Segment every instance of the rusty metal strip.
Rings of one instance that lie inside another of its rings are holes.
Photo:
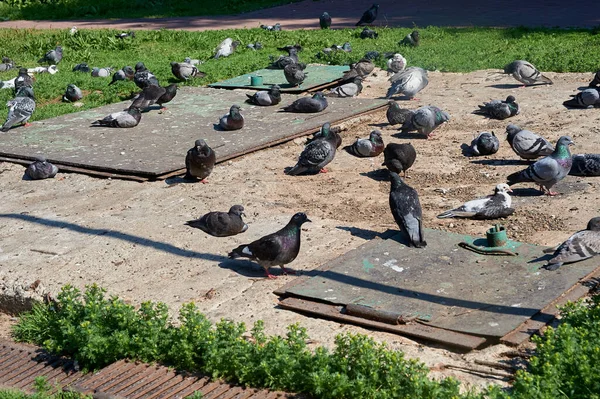
[[[138,374],[139,371],[135,364],[130,363],[126,363],[124,367],[120,368],[120,374],[114,378],[110,379],[104,382],[100,381],[102,384],[95,386],[95,389],[103,391],[114,390],[119,391],[115,387],[127,382],[132,376]]]
[[[197,377],[191,377],[189,376],[184,378],[182,382],[168,390],[162,392],[156,399],[161,399],[173,397],[178,397],[180,393],[198,381]]]
[[[144,396],[145,399],[153,399],[168,391],[172,390],[176,385],[181,383],[184,381],[184,377],[180,374],[173,377],[168,381],[160,386],[160,389],[156,389],[152,391],[147,395]]]
[[[482,345],[486,342],[485,338],[464,334],[416,323],[401,325],[393,325],[348,315],[341,312],[342,307],[290,297],[279,301],[279,305],[283,308],[307,313],[338,321],[355,324],[369,328],[373,328],[399,334],[418,338],[440,343],[466,350],[472,350]]]
[[[105,381],[109,379],[112,375],[116,374],[121,367],[127,363],[125,360],[120,360],[114,363],[113,363],[108,367],[102,369],[94,373],[88,378],[86,378],[85,382],[87,386],[95,388],[98,381]]]
[[[178,392],[172,397],[175,398],[184,398],[190,395],[199,390],[210,382],[210,379],[207,377],[203,377],[194,383],[190,385],[183,390],[179,392]]]
[[[134,391],[133,393],[127,396],[133,399],[145,397],[146,394],[151,392],[155,389],[159,387],[171,379],[175,376],[175,372],[171,372],[166,368],[161,368],[161,375],[143,388],[144,389]]]
[[[220,384],[220,385],[210,392],[206,394],[204,394],[203,399],[214,399],[221,398],[223,394],[224,394],[228,391],[234,387],[228,384]]]
[[[160,372],[157,367],[144,364],[145,367],[138,369],[138,373],[137,376],[131,378],[129,383],[123,385],[119,390],[120,395],[124,396],[128,396],[130,393],[135,391],[148,382],[154,380]]]

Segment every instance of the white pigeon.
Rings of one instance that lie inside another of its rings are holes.
[[[496,186],[494,190],[494,195],[484,197],[469,201],[458,207],[437,215],[437,218],[453,218],[494,219],[508,216],[515,212],[511,206],[512,200],[508,193],[512,191],[507,184],[501,183]]]
[[[51,65],[47,67],[43,66],[40,66],[33,68],[26,69],[28,73],[46,73],[55,74],[59,71],[58,70],[56,65]]]
[[[71,36],[73,36],[78,33],[78,28],[75,26],[73,26],[70,30],[69,32]]]
[[[221,57],[226,57],[232,54],[240,42],[236,40],[234,42],[232,38],[226,38],[226,39],[222,41],[219,45],[216,50],[216,53],[214,58],[217,59]]]
[[[0,81],[0,88],[3,89],[13,89],[15,88],[15,84],[16,76],[15,78],[5,81]]]

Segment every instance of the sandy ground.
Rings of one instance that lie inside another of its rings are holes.
[[[257,264],[225,261],[229,250],[281,228],[295,212],[304,211],[314,221],[303,226],[303,247],[290,268],[306,272],[362,244],[378,233],[396,227],[388,207],[389,182],[379,170],[383,158],[357,159],[341,150],[329,167],[329,173],[303,177],[284,176],[283,169],[294,164],[304,141],[298,140],[242,157],[216,167],[207,184],[175,184],[178,179],[144,183],[96,178],[75,174],[60,174],[54,179],[34,182],[21,180],[24,167],[0,162],[0,236],[0,280],[19,279],[28,285],[37,279],[54,294],[67,282],[81,288],[93,281],[135,304],[149,300],[166,302],[174,311],[185,302],[195,301],[211,320],[226,318],[251,323],[263,318],[268,334],[284,334],[286,325],[296,322],[307,328],[315,344],[330,345],[336,334],[351,331],[368,334],[432,366],[443,364],[466,364],[476,358],[496,360],[509,348],[499,345],[465,355],[398,336],[308,317],[276,308],[277,298],[272,291],[295,278],[281,275],[278,280],[266,280]],[[466,74],[430,73],[430,84],[419,96],[419,101],[401,101],[401,105],[412,108],[435,103],[449,112],[453,120],[438,130],[432,141],[413,134],[399,136],[396,128],[387,125],[384,111],[344,123],[344,146],[378,128],[387,142],[412,142],[419,154],[407,182],[419,191],[427,227],[482,236],[491,222],[487,221],[436,219],[435,215],[472,198],[489,194],[508,174],[523,168],[503,137],[508,122],[522,125],[554,141],[567,133],[577,142],[573,152],[600,152],[600,115],[597,110],[567,110],[560,104],[579,88],[588,84],[592,74],[549,74],[555,85],[521,88],[509,77],[490,81],[489,70]],[[515,197],[516,213],[503,222],[511,238],[543,245],[556,245],[600,212],[600,179],[568,177],[558,190],[565,193],[555,197],[533,195]],[[233,204],[244,204],[250,229],[244,234],[227,238],[214,238],[183,224],[212,210],[226,210]],[[522,107],[521,114],[507,121],[498,121],[471,114],[478,104],[494,98],[504,98],[512,93]],[[494,131],[501,139],[501,150],[494,156],[474,159],[463,156],[460,144],[469,143],[476,131]],[[382,97],[388,86],[386,72],[378,71],[366,81],[363,97]],[[436,367],[433,376],[453,375],[465,382],[467,387],[499,381]],[[6,324],[9,318],[0,318],[0,324]],[[519,188],[534,188],[526,183]],[[519,190],[524,195],[534,190]],[[444,195],[438,189],[448,189]]]

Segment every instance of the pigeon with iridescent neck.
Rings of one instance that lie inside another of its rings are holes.
[[[370,133],[369,139],[364,139],[360,138],[355,141],[352,145],[344,148],[347,152],[355,156],[360,157],[373,157],[377,156],[383,152],[385,146],[379,130],[375,130]]]
[[[433,135],[433,131],[446,122],[450,121],[450,115],[446,112],[435,106],[430,105],[422,107],[413,112],[410,124],[411,126],[406,129],[406,131],[415,130],[422,134],[426,135],[428,139]]]
[[[210,235],[218,237],[224,237],[236,235],[244,232],[248,229],[248,225],[243,221],[242,216],[245,216],[244,211],[244,207],[241,205],[235,205],[230,208],[228,212],[210,212],[195,220],[190,220],[184,224],[200,229]]]
[[[484,102],[484,105],[480,105],[478,110],[473,111],[473,114],[485,115],[490,118],[502,120],[519,114],[520,109],[518,104],[514,96],[510,95],[504,100],[493,100],[489,102]]]
[[[240,113],[241,109],[239,105],[234,104],[230,108],[229,113],[220,118],[219,122],[219,126],[224,130],[228,130],[228,131],[241,129],[244,125],[244,116]]]
[[[279,85],[273,85],[268,90],[258,91],[251,95],[246,93],[247,98],[246,102],[252,104],[263,106],[270,106],[279,104],[281,101],[281,94]]]
[[[66,89],[66,91],[64,95],[63,96],[63,100],[66,101],[71,102],[75,102],[80,100],[83,98],[83,94],[80,88],[73,84],[69,84]]]
[[[331,131],[330,124],[327,123],[322,126],[321,132],[322,138],[314,140],[307,144],[303,151],[300,155],[297,164],[292,168],[284,172],[289,175],[314,174],[321,172],[325,172],[325,166],[333,160],[336,154],[337,146],[337,141],[336,137]]]
[[[26,176],[33,180],[39,180],[43,179],[52,178],[58,173],[58,167],[49,162],[43,157],[36,157],[36,160],[28,166],[25,172]]]
[[[142,91],[146,87],[150,85],[154,85],[159,86],[159,82],[155,75],[148,70],[143,62],[138,62],[135,66],[134,82]]]

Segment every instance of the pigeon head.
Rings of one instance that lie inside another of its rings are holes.
[[[16,97],[28,97],[34,100],[35,100],[35,98],[34,93],[32,88],[28,86],[23,86],[21,87],[20,87],[16,94]]]
[[[501,183],[496,186],[494,190],[495,193],[501,193],[512,192],[512,191],[508,185],[504,183]]]
[[[381,141],[381,132],[378,130],[374,130],[370,133],[370,138],[368,139],[372,142]]]
[[[234,214],[240,216],[246,216],[244,212],[244,207],[241,205],[235,205],[231,207],[228,213]]]
[[[319,135],[326,138],[330,135],[330,124],[329,122],[325,122],[327,123],[323,124],[319,132]]]
[[[395,172],[392,171],[388,169],[389,175],[390,175],[391,185],[392,190],[394,190],[399,187],[403,185],[404,183],[400,176]]]
[[[178,89],[178,88],[177,84],[173,83],[165,87],[166,93],[170,93],[171,94],[177,91]]]
[[[323,92],[321,92],[319,91],[314,94],[312,98],[315,99],[320,100],[324,100],[325,98]]]
[[[135,71],[138,72],[146,70],[145,64],[142,62],[137,62],[135,66]]]
[[[242,110],[240,106],[236,104],[235,104],[230,107],[230,114],[238,113]]]
[[[514,96],[510,95],[506,98],[506,102],[509,103],[514,103],[516,102],[516,98]]]
[[[44,156],[38,155],[39,156],[35,156],[34,158],[36,162],[47,162],[47,160]]]
[[[420,35],[418,31],[414,30],[415,31],[412,31],[410,35],[413,39],[414,40],[417,42],[419,41],[420,37]]]
[[[302,212],[297,212],[292,218],[291,222],[298,226],[300,226],[304,223],[307,222],[311,222],[310,218],[309,220],[306,214]]]
[[[372,6],[372,8],[378,9],[379,8],[379,4],[374,3]]]
[[[278,85],[274,85],[270,87],[269,91],[271,94],[280,93],[280,86]]]
[[[509,124],[506,128],[506,133],[508,134],[509,138],[515,135],[522,130],[519,126],[513,124]]]
[[[567,146],[573,145],[575,144],[569,136],[561,136],[558,141],[557,143],[557,147],[560,146]]]
[[[60,53],[62,53],[63,49],[61,46],[57,46],[55,49],[55,52]]]
[[[236,40],[232,42],[232,45],[231,45],[233,49],[235,49],[242,43],[238,40]]]
[[[199,151],[206,146],[207,146],[206,141],[202,139],[198,139],[197,141],[196,139],[194,146],[195,144],[196,149]]]
[[[322,17],[325,18],[329,17],[329,16],[328,12],[323,12]]]
[[[590,220],[587,225],[587,230],[596,231],[600,231],[600,217],[595,217],[591,219]]]
[[[139,115],[141,116],[141,112],[140,108],[134,107],[130,107],[127,111],[130,115],[134,116]]]
[[[26,75],[28,74],[27,69],[28,68],[20,68],[19,71],[19,75]]]
[[[288,50],[288,52],[289,56],[296,55],[297,55],[298,51],[295,47],[293,47]]]
[[[391,99],[388,103],[390,108],[395,111],[400,109],[398,103],[392,100]]]
[[[124,65],[123,70],[127,76],[134,75],[134,71],[132,67],[130,66],[125,66]]]

